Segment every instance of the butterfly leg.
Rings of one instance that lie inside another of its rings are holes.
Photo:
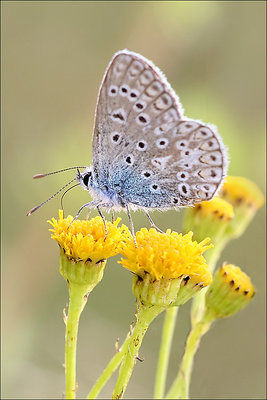
[[[151,225],[151,227],[155,228],[158,232],[163,233],[165,233],[156,226],[148,212],[144,210],[144,211],[148,218]]]
[[[88,212],[86,216],[85,220],[88,220],[90,216],[91,212],[91,207],[90,209],[89,207]]]
[[[133,238],[136,249],[137,248],[137,244],[136,240],[134,227],[130,212],[128,204],[126,204],[126,207],[129,220],[131,228]]]
[[[91,208],[96,207],[100,204],[99,203],[98,201],[92,201],[90,202],[85,204],[80,208],[75,216],[71,222],[69,226],[70,228],[70,226],[79,216],[84,208],[87,207],[90,209]]]
[[[114,224],[115,220],[115,215],[113,210],[111,211],[112,215],[112,224]]]
[[[105,217],[100,208],[98,204],[97,209],[99,214],[103,221],[105,230],[105,234],[104,241],[106,240],[107,236],[107,227]]]

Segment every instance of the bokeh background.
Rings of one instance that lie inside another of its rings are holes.
[[[241,175],[253,179],[264,192],[265,137],[265,2],[220,1],[196,2],[13,2],[2,2],[2,266],[2,398],[61,398],[64,388],[64,326],[61,313],[68,300],[67,285],[58,272],[59,260],[58,246],[49,237],[47,220],[56,215],[61,201],[56,198],[28,219],[25,212],[44,200],[74,176],[74,172],[65,173],[37,181],[31,180],[32,174],[56,170],[70,166],[90,164],[94,113],[98,89],[105,69],[114,52],[126,48],[143,54],[163,70],[172,86],[179,95],[187,116],[216,124],[229,150],[231,175]],[[263,207],[242,237],[228,245],[221,260],[237,264],[250,275],[257,289],[257,294],[251,305],[234,317],[219,321],[203,339],[195,360],[191,390],[191,398],[265,398],[265,223]],[[119,337],[122,342],[134,317],[135,299],[131,292],[132,275],[117,263],[118,257],[109,261],[103,281],[93,292],[81,318],[78,348],[78,397],[83,398],[113,354],[115,341]],[[163,318],[162,314],[152,325],[144,341],[140,355],[146,361],[137,364],[126,394],[126,398],[151,398]],[[189,302],[180,311],[170,364],[168,384],[174,379],[189,327]],[[181,230],[182,212],[156,213],[152,215],[159,227]],[[66,196],[64,204],[65,213],[75,214],[80,205],[88,200],[88,194],[77,187]],[[135,213],[134,220],[136,228],[149,225],[143,213]],[[101,397],[109,397],[116,378],[102,391]]]

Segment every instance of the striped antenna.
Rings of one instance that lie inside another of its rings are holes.
[[[29,216],[39,209],[40,208],[45,204],[56,196],[63,190],[73,182],[76,180],[76,177],[71,180],[71,181],[66,184],[60,189],[45,201],[43,202],[39,205],[31,209],[26,215]],[[50,174],[46,174],[48,175],[52,174],[51,172]],[[60,172],[62,171],[58,171],[56,172]],[[76,166],[75,168],[77,168]],[[69,169],[71,169],[70,167]],[[46,176],[45,174],[44,176]]]
[[[39,174],[34,175],[33,178],[34,179],[38,179],[51,175],[66,171],[73,169],[77,169],[81,168],[82,169],[87,167],[81,166],[83,167],[79,166],[77,168],[77,166],[75,167],[70,167],[56,171],[47,173]]]
[[[67,189],[62,195],[60,201],[61,205],[61,209],[64,210],[63,205],[63,198],[65,197],[66,193],[70,191],[72,189],[78,186],[80,186],[80,184],[78,183],[74,185]]]

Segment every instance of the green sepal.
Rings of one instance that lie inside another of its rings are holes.
[[[72,259],[65,254],[62,248],[60,248],[60,271],[61,275],[65,278],[67,282],[81,286],[86,286],[88,292],[91,292],[93,289],[102,279],[106,263],[106,260],[102,260],[97,263],[92,262],[89,258],[87,261]]]

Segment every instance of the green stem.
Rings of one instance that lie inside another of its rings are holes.
[[[170,307],[166,309],[164,324],[162,334],[161,345],[159,355],[157,368],[155,385],[154,394],[154,399],[162,399],[164,395],[165,390],[167,373],[169,360],[170,352],[173,336],[175,325],[178,309],[178,307]]]
[[[89,393],[87,397],[87,399],[96,399],[98,395],[104,386],[119,366],[122,360],[125,355],[128,348],[128,344],[131,337],[129,332],[121,348],[113,357],[93,387]]]
[[[138,356],[138,352],[142,342],[144,336],[150,324],[158,314],[164,310],[164,308],[159,306],[153,306],[145,308],[141,304],[139,310],[136,316],[137,320],[133,333],[128,343],[128,347],[127,352],[123,360],[120,368],[119,375],[115,388],[112,395],[112,399],[121,399],[126,389],[134,367],[134,365]]]
[[[84,286],[78,285],[74,283],[69,283],[69,300],[68,315],[66,319],[65,346],[65,369],[66,391],[66,399],[75,399],[76,395],[76,355],[77,339],[79,319],[85,305],[87,301],[88,286]]]
[[[201,337],[207,332],[210,327],[211,323],[209,320],[205,319],[205,320],[199,322],[192,328],[190,333],[187,339],[185,351],[180,368],[178,374],[171,387],[165,399],[189,399],[189,387],[194,356],[198,348]]]
[[[195,295],[192,302],[191,315],[191,322],[192,326],[193,326],[202,320],[203,315],[205,308],[205,298],[206,292],[208,288],[205,288]],[[221,240],[221,242],[216,244],[214,247],[208,250],[206,255],[205,258],[211,272],[212,274],[214,270],[217,262],[226,243],[225,241]]]

